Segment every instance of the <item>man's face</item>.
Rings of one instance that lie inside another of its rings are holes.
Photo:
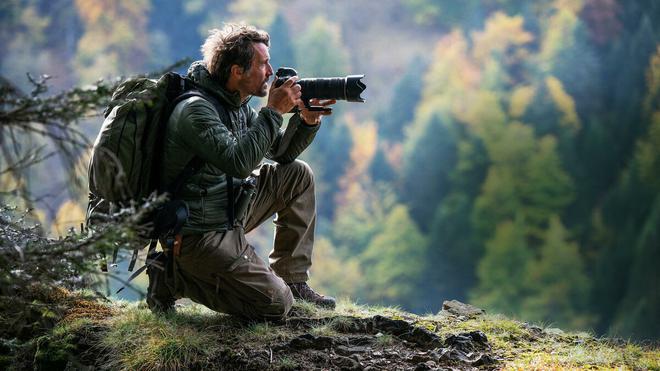
[[[268,91],[268,81],[273,74],[273,69],[269,62],[270,57],[268,47],[262,43],[252,43],[255,51],[252,61],[251,68],[243,74],[239,82],[239,89],[246,95],[252,95],[262,97],[266,96]]]

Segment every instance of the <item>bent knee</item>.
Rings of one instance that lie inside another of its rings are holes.
[[[307,162],[300,160],[296,159],[296,160],[284,166],[290,167],[291,171],[295,173],[303,179],[307,179],[308,180],[313,181],[314,177],[313,171],[311,167]]]
[[[270,320],[279,320],[284,318],[288,314],[292,307],[294,300],[293,296],[289,287],[285,285],[271,296],[270,302],[257,308],[257,317]]]

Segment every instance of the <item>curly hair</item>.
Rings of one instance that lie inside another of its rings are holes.
[[[262,43],[268,46],[270,38],[267,32],[244,24],[236,24],[230,23],[225,25],[223,29],[213,29],[209,31],[209,36],[202,45],[201,50],[206,67],[214,78],[219,82],[224,85],[227,81],[230,75],[232,65],[237,65],[241,67],[246,71],[250,69],[254,52],[253,43]]]

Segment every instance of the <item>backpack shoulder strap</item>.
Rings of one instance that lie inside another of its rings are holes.
[[[186,92],[175,99],[173,103],[173,107],[180,102],[191,97],[198,96],[210,102],[214,107],[224,125],[229,128],[230,122],[229,112],[225,106],[221,104],[218,100],[201,90],[194,89]],[[225,173],[226,181],[227,203],[226,209],[227,213],[228,224],[227,228],[231,230],[233,227],[235,219],[235,204],[234,185],[233,187],[234,179],[229,175]],[[195,156],[189,163],[177,179],[180,183],[177,189],[181,187],[187,178],[192,175],[203,166],[203,162]],[[189,167],[200,166],[192,174]],[[190,173],[190,175],[183,177],[184,173]]]

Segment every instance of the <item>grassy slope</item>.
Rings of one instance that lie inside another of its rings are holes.
[[[337,368],[346,366],[336,362],[353,362],[335,353],[335,349],[348,342],[349,322],[356,318],[369,318],[377,315],[409,322],[445,338],[449,335],[476,330],[485,333],[492,348],[491,354],[500,360],[494,365],[482,367],[513,369],[660,369],[660,349],[596,338],[586,333],[565,333],[557,329],[543,329],[495,315],[486,315],[470,319],[446,315],[417,316],[391,308],[361,306],[342,300],[334,312],[321,310],[304,303],[296,304],[292,318],[298,320],[279,323],[247,323],[230,316],[215,313],[195,304],[179,308],[176,314],[155,317],[143,304],[116,302],[103,304],[82,300],[74,303],[60,323],[48,334],[34,342],[34,346],[14,363],[15,368],[32,368],[35,362],[44,369],[62,368],[80,363],[111,369],[191,369],[210,368],[280,369]],[[406,367],[413,369],[416,362],[423,362],[427,352],[415,350],[411,344],[389,334],[363,333],[349,339],[367,340],[369,349],[352,358],[365,365],[387,368]],[[329,337],[333,343],[332,349],[300,350],[290,348],[291,340],[305,333],[321,338]]]

